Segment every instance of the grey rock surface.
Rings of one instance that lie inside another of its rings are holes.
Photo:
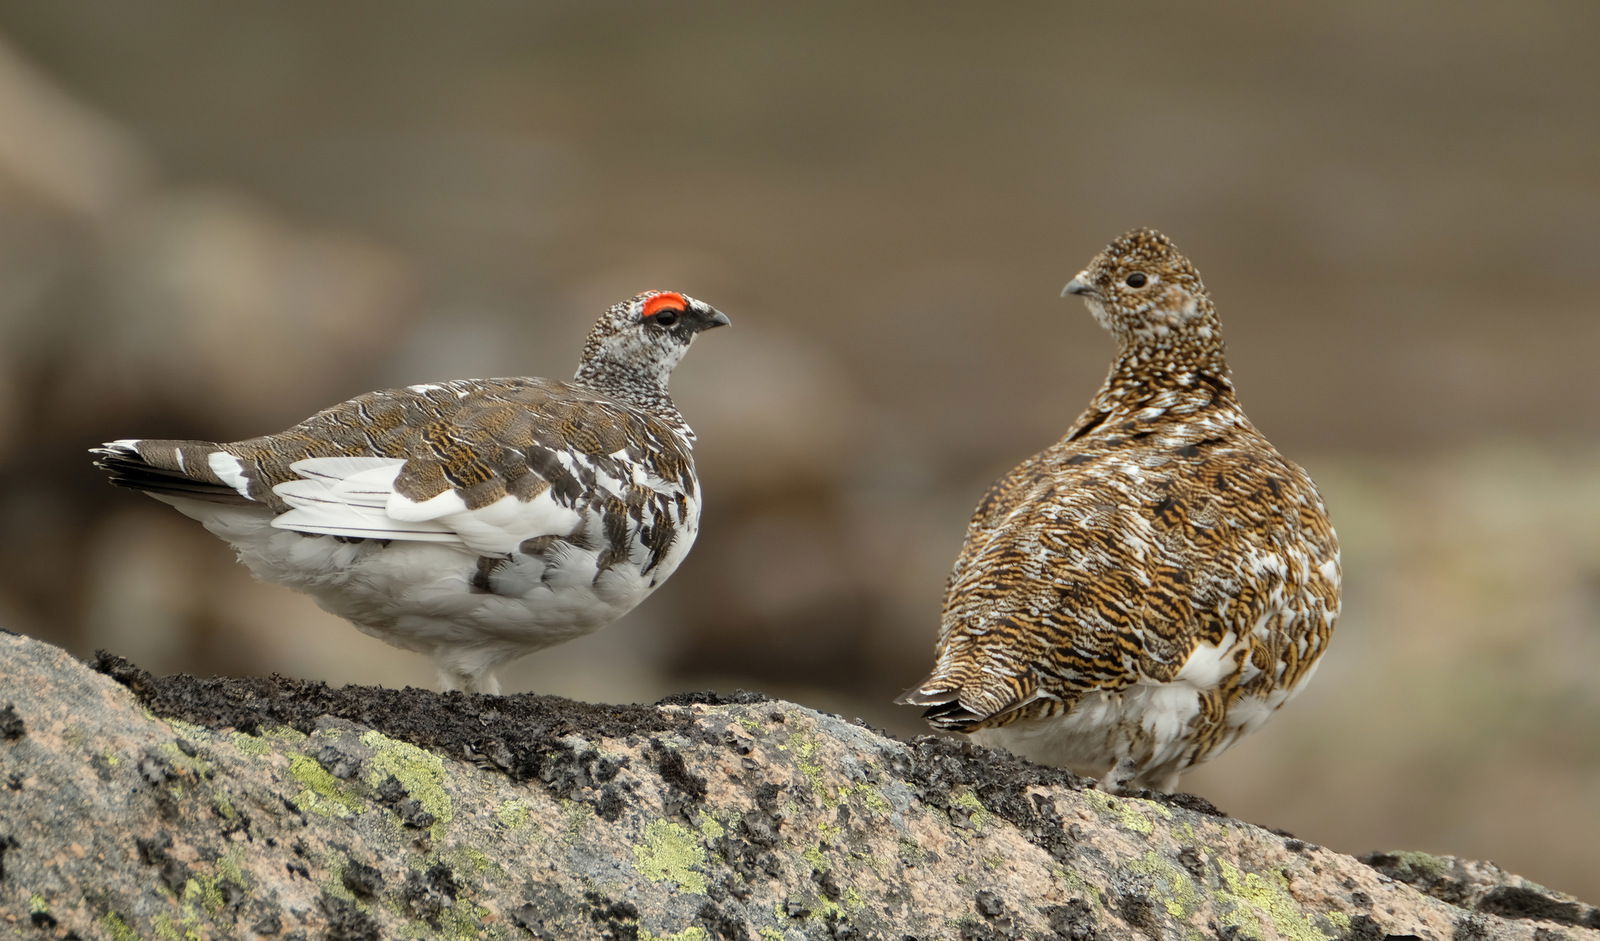
[[[1222,816],[1202,800],[1180,794],[1149,799],[1105,796],[1071,775],[939,739],[903,743],[839,718],[759,696],[684,696],[653,706],[595,706],[536,696],[487,697],[251,679],[154,678],[113,657],[88,667],[48,644],[0,632],[0,938],[266,938],[821,939],[1416,938],[1600,939],[1600,910],[1482,864],[1414,853],[1373,854],[1365,862]]]

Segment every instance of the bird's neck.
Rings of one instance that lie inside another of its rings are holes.
[[[667,381],[670,371],[663,374],[641,368],[635,363],[623,363],[604,357],[595,357],[584,361],[575,375],[573,383],[602,393],[625,404],[650,414],[664,422],[692,442],[695,436],[670,396]]]
[[[1220,333],[1212,323],[1209,330],[1165,333],[1158,336],[1121,336],[1119,353],[1091,406],[1091,410],[1108,413],[1139,410],[1152,399],[1175,393],[1201,392],[1226,402],[1234,401],[1234,390]]]

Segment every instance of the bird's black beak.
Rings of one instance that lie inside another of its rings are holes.
[[[730,319],[720,311],[702,303],[691,304],[692,317],[696,330],[706,330],[731,324]]]
[[[1097,298],[1097,293],[1089,282],[1085,279],[1086,272],[1081,272],[1063,287],[1061,296],[1065,297],[1069,295],[1083,295]]]

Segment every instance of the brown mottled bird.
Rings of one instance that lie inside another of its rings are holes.
[[[591,632],[622,616],[670,576],[686,555],[697,534],[701,497],[692,456],[693,433],[667,393],[669,375],[699,332],[730,322],[706,303],[676,292],[651,291],[610,307],[590,331],[576,376],[570,381],[530,378],[455,380],[369,393],[322,411],[285,432],[229,443],[143,439],[114,441],[92,451],[113,481],[168,503],[232,545],[256,577],[309,593],[319,605],[393,645],[432,654],[443,688],[497,693],[493,669],[524,654]]]
[[[1097,321],[1115,337],[1120,349],[1102,388],[1061,440],[999,479],[977,507],[949,580],[934,670],[897,701],[927,707],[924,718],[938,729],[967,732],[1029,758],[1101,778],[1101,787],[1116,792],[1140,786],[1171,791],[1184,770],[1221,753],[1304,687],[1326,646],[1339,611],[1340,552],[1322,500],[1310,477],[1276,450],[1245,416],[1231,381],[1216,311],[1195,267],[1159,231],[1136,228],[1109,244],[1062,292],[1083,297]]]

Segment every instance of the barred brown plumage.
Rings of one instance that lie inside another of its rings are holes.
[[[670,374],[697,333],[729,322],[719,310],[677,292],[651,291],[610,307],[590,331],[575,379],[513,378],[447,381],[369,393],[324,410],[284,432],[230,443],[137,439],[112,442],[92,452],[113,483],[140,490],[172,505],[232,545],[255,576],[309,593],[322,606],[391,644],[432,654],[444,687],[496,693],[494,669],[508,660],[598,629],[626,613],[669,576],[688,552],[697,532],[701,499],[691,451],[695,437],[666,391]]]
[[[1109,244],[1062,292],[1082,296],[1099,323],[1116,337],[1120,349],[1102,388],[1062,439],[997,481],[979,503],[948,581],[935,665],[930,675],[896,701],[928,707],[924,715],[935,728],[970,733],[1030,758],[1095,776],[1111,791],[1142,785],[1171,791],[1184,769],[1216,756],[1304,687],[1325,648],[1339,611],[1340,572],[1338,543],[1319,493],[1305,471],[1279,454],[1243,414],[1226,364],[1219,320],[1197,270],[1163,234],[1136,228]]]

